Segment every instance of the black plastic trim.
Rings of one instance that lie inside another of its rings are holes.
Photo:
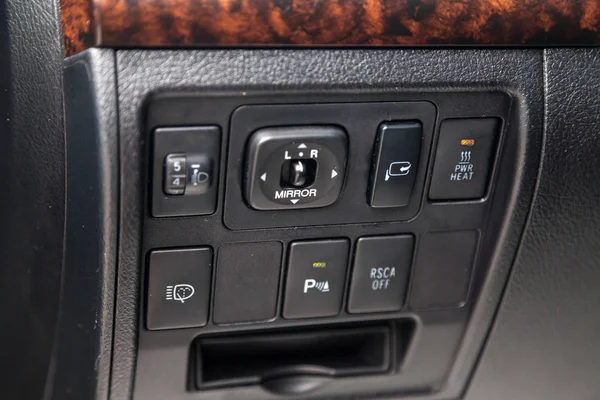
[[[113,331],[114,288],[116,275],[119,195],[119,168],[117,127],[116,122],[116,78],[113,72],[115,59],[113,50],[91,49],[65,61],[64,76],[67,147],[67,206],[63,287],[61,301],[61,317],[57,333],[57,347],[55,353],[55,377],[53,397],[57,399],[80,399],[85,398],[99,400],[108,398]]]

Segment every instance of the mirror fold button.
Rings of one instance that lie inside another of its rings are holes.
[[[419,121],[384,122],[379,126],[375,146],[373,165],[370,187],[368,197],[370,206],[375,208],[394,207],[403,207],[409,205],[417,173],[421,150],[422,134],[422,125]]]

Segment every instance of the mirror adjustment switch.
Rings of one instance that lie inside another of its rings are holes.
[[[496,139],[500,126],[500,120],[496,118],[472,118],[470,119],[452,119],[443,121],[441,125],[429,197],[433,200],[459,200],[480,199],[485,195],[491,167],[493,163],[493,151],[496,143]]]
[[[379,127],[375,146],[373,168],[369,193],[368,197],[370,206],[375,208],[392,207],[403,207],[408,205],[411,197],[416,177],[421,150],[422,134],[422,126],[420,122],[406,121],[404,122],[391,122],[383,123]]]
[[[250,137],[247,153],[247,169],[245,193],[247,202],[256,210],[270,210],[312,208],[328,206],[337,200],[341,192],[345,173],[347,154],[347,135],[342,129],[334,126],[304,126],[300,127],[266,128],[257,131]]]
[[[340,312],[343,294],[345,290],[345,280],[349,250],[349,241],[345,239],[338,239],[334,240],[306,241],[294,242],[290,245],[283,315],[286,319],[335,316]]]

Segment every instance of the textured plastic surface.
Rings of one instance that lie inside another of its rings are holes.
[[[0,302],[0,340],[4,344],[0,364],[1,397],[13,399],[39,399],[48,394],[54,373],[53,351],[57,337],[61,288],[63,277],[63,262],[66,196],[66,168],[64,110],[62,91],[62,54],[60,22],[57,1],[41,0],[8,0],[0,2],[0,168]],[[87,375],[76,383],[88,393]]]
[[[545,53],[546,91],[546,137],[543,162],[531,215],[495,324],[466,398],[472,400],[530,399],[535,400],[593,399],[600,397],[600,320],[598,310],[600,280],[598,234],[600,223],[600,159],[597,152],[600,147],[600,86],[600,49],[547,49]]]
[[[67,60],[65,64],[64,76],[67,152],[67,215],[63,287],[61,306],[63,317],[60,321],[55,356],[54,398],[61,399],[86,397],[102,399],[108,396],[114,310],[114,288],[116,277],[119,195],[118,180],[119,161],[116,113],[116,80],[113,72],[115,59],[112,51],[95,49]]]

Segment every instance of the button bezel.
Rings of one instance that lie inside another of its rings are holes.
[[[399,221],[406,221],[415,217],[419,212],[427,179],[428,160],[433,140],[436,121],[436,106],[428,101],[413,101],[409,102],[337,103],[309,104],[247,105],[239,107],[232,113],[229,134],[229,157],[227,163],[226,188],[224,210],[224,224],[231,229],[243,229],[308,226],[312,225]],[[243,182],[246,178],[245,158],[250,136],[255,132],[266,127],[313,126],[342,126],[348,137],[348,150],[346,173],[341,194],[335,202],[316,211],[308,208],[275,210],[258,210],[247,206]],[[367,192],[372,164],[373,149],[378,126],[385,121],[421,121],[423,142],[420,150],[418,167],[413,194],[406,207],[390,208],[373,208],[368,203]],[[350,223],[347,215],[353,215]]]

